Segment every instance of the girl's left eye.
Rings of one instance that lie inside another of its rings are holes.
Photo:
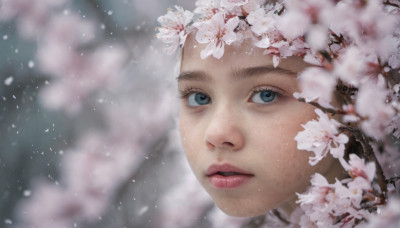
[[[270,103],[274,101],[277,97],[278,96],[277,92],[270,90],[265,90],[257,92],[256,92],[252,95],[251,100],[252,102],[261,104]]]
[[[187,99],[188,99],[188,105],[192,107],[195,107],[209,104],[210,102],[211,104],[211,98],[207,95],[203,93],[199,92],[194,92],[190,94]]]

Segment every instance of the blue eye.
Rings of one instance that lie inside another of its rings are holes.
[[[205,94],[203,93],[195,92],[191,94],[190,94],[188,98],[188,105],[194,107],[209,104],[211,102],[211,98]]]
[[[251,98],[251,101],[255,103],[259,103],[261,104],[265,103],[269,103],[275,100],[277,96],[277,93],[273,91],[269,90],[265,90],[265,91],[256,92]]]

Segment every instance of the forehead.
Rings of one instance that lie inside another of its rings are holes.
[[[239,69],[251,67],[268,66],[273,66],[272,55],[264,55],[263,53],[265,49],[258,48],[253,45],[251,40],[247,40],[240,44],[225,45],[223,58],[217,59],[212,56],[210,56],[205,59],[200,59],[200,52],[206,48],[207,44],[200,44],[190,35],[187,39],[182,53],[181,72],[192,71],[203,71],[207,72],[224,71],[230,71],[232,68]],[[307,65],[300,57],[290,57],[286,59],[282,59],[279,68],[288,70],[297,73],[302,71]]]

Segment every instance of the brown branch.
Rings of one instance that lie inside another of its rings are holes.
[[[376,171],[378,182],[381,192],[380,198],[383,205],[386,201],[386,197],[388,189],[387,188],[387,180],[383,172],[383,170],[375,155],[375,154],[369,142],[369,139],[362,133],[360,129],[356,128],[352,128],[347,126],[342,126],[341,129],[344,129],[350,132],[361,145],[363,149],[364,155],[367,159],[369,161],[371,161],[375,163],[376,167]]]
[[[344,47],[342,48],[346,48],[347,44],[342,34],[340,34],[340,36],[335,33],[331,30],[329,30],[330,35],[336,40],[334,42],[332,39],[331,43],[332,42],[335,44],[340,44]]]
[[[285,6],[283,5],[281,10],[277,13],[280,17],[281,15],[284,11],[285,10]]]
[[[393,177],[386,180],[387,184],[388,183],[394,184],[395,182],[400,180],[400,176],[395,176],[397,177]]]
[[[347,113],[342,110],[338,110],[330,108],[326,108],[320,105],[319,103],[311,101],[312,102],[306,102],[304,98],[298,98],[298,101],[301,102],[307,103],[312,105],[320,109],[326,113],[330,113],[334,115],[339,114],[345,114]]]
[[[393,3],[388,0],[387,0],[382,3],[385,5],[393,6],[399,8],[400,8],[400,4]]]

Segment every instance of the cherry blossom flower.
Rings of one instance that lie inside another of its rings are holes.
[[[360,118],[355,111],[355,107],[353,105],[349,104],[350,105],[343,105],[342,110],[346,112],[346,113],[343,117],[343,121],[346,122],[356,122],[360,120]]]
[[[305,70],[298,76],[300,86],[302,93],[294,93],[294,97],[298,99],[299,98],[304,98],[306,102],[310,102],[318,99],[318,102],[321,106],[330,108],[333,107],[330,103],[332,98],[333,92],[336,85],[336,81],[335,77],[325,70],[321,68],[314,67],[310,67]]]
[[[272,30],[275,29],[275,22],[276,24],[275,17],[278,17],[277,16],[272,10],[267,13],[266,13],[264,8],[260,8],[252,12],[248,15],[246,19],[248,23],[252,25],[251,29],[255,34],[260,35]]]
[[[332,10],[333,2],[329,0],[321,0],[323,1],[315,0],[294,0],[290,1],[287,1],[285,5],[287,9],[287,13],[284,14],[276,27],[279,27],[285,37],[292,39],[305,34],[310,28],[314,24],[318,24],[321,26],[328,28],[328,25],[323,24],[324,20],[325,14],[331,15],[328,12]],[[319,27],[318,30],[324,30],[323,28]]]
[[[208,21],[201,23],[197,25],[198,31],[196,34],[196,40],[200,43],[208,44],[206,48],[201,51],[201,58],[204,59],[211,55],[218,59],[222,57],[224,53],[224,48],[225,44],[229,45],[236,40],[236,35],[234,30],[237,26],[239,22],[239,18],[237,16],[229,19],[226,21],[224,13],[217,13]]]
[[[58,186],[42,181],[37,181],[35,188],[35,193],[30,200],[21,202],[19,206],[19,222],[22,227],[41,227],[45,228],[60,227],[72,227],[74,222],[70,217],[80,218],[80,206],[81,206],[77,197],[62,189]]]
[[[263,3],[264,5],[265,0],[221,0],[220,5],[222,8],[227,10],[229,14],[233,14],[239,16],[246,16],[250,14],[252,12],[260,8]]]
[[[362,116],[367,117],[367,119],[363,121],[361,125],[363,129],[369,136],[374,137],[378,139],[382,139],[386,134],[390,133],[390,127],[388,127],[394,116],[395,112],[392,106],[386,102],[387,97],[389,93],[385,87],[385,82],[383,77],[379,76],[376,84],[371,82],[363,84],[359,89],[359,93],[357,95],[356,107],[356,111]]]
[[[179,46],[183,46],[185,42],[187,36],[190,32],[190,29],[186,26],[191,23],[194,15],[193,13],[178,6],[175,5],[176,11],[169,10],[167,14],[158,18],[158,22],[162,25],[158,29],[159,32],[156,35],[156,37],[169,45],[166,49],[169,55],[173,54]]]
[[[313,51],[324,50],[328,42],[328,35],[327,37],[328,32],[328,28],[324,26],[320,25],[314,25],[309,28],[306,38],[307,43],[308,43]]]
[[[360,48],[355,46],[352,46],[347,48],[340,54],[339,59],[335,62],[334,73],[339,78],[346,83],[354,86],[358,86],[362,83],[366,81],[374,79],[374,76],[369,73],[369,67],[368,63],[376,63],[376,55],[370,55],[363,52]]]
[[[359,158],[358,156],[354,154],[350,154],[349,157],[349,162],[342,163],[342,165],[346,171],[348,171],[350,175],[354,178],[357,177],[361,177],[365,179],[370,182],[374,179],[375,173],[375,163],[371,162],[367,164],[365,163],[364,159]]]
[[[249,3],[250,0],[221,0],[220,5],[220,6],[229,10],[232,10],[233,8],[243,6]]]
[[[329,184],[327,180],[320,174],[316,173],[311,180],[311,186],[306,193],[298,194],[299,198],[298,202],[305,213],[301,218],[300,222],[302,226],[307,225],[306,227],[352,227],[355,223],[357,219],[359,221],[370,213],[366,210],[362,209],[360,204],[363,192],[362,189],[358,189],[358,184],[349,189],[338,180],[336,180],[335,184]]]
[[[59,7],[66,3],[69,0],[37,0],[33,1],[19,0],[3,0],[0,5],[0,21],[7,21],[17,16],[17,27],[20,34],[25,38],[30,39],[35,38],[38,31],[42,31],[46,24],[49,20],[51,10]]]
[[[295,139],[298,143],[297,148],[301,150],[306,150],[314,153],[316,155],[314,157],[310,157],[309,162],[312,166],[316,164],[330,152],[333,157],[337,158],[342,159],[344,153],[345,145],[348,141],[348,137],[344,133],[339,133],[338,129],[341,125],[338,121],[329,118],[328,115],[319,109],[315,110],[319,117],[318,121],[312,120],[303,125],[304,130],[300,132],[296,135]]]
[[[219,9],[220,4],[220,0],[199,0],[195,2],[196,7],[194,11],[192,11],[196,14],[202,15],[202,19],[208,20],[212,18],[217,12],[220,12],[220,7]]]

